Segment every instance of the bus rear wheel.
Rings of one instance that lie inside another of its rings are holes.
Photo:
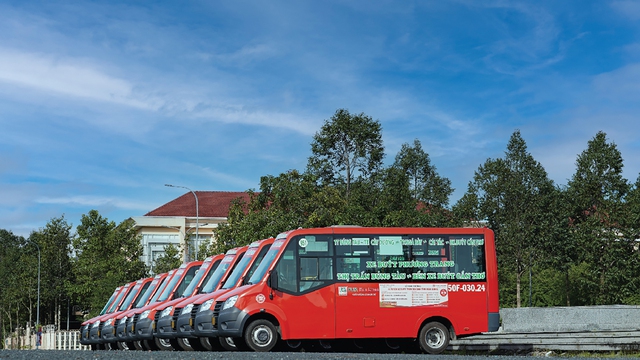
[[[245,331],[244,339],[248,347],[252,350],[258,352],[268,352],[275,346],[278,340],[278,333],[275,326],[269,321],[265,319],[257,319],[250,323],[247,327]]]
[[[430,322],[423,326],[420,332],[418,340],[422,350],[430,354],[440,354],[446,349],[449,343],[449,332],[446,326],[445,326],[439,322]]]

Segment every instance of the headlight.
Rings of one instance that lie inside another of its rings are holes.
[[[128,319],[128,318],[129,317],[125,316],[121,319],[120,320],[119,324],[125,324]]]
[[[203,303],[199,311],[205,311],[209,310],[214,301],[215,300],[211,299]]]
[[[193,307],[193,304],[187,304],[182,310],[181,314],[183,314],[190,313]]]
[[[173,311],[173,306],[169,306],[162,311],[160,316],[161,318],[167,316],[171,315],[172,309]]]
[[[230,308],[234,306],[238,298],[238,295],[234,295],[226,300],[223,305],[222,310],[224,310]]]
[[[111,318],[109,319],[105,322],[104,326],[111,326],[113,324],[113,320],[115,319]]]
[[[151,311],[152,310],[147,310],[145,311],[141,314],[140,319],[143,319],[148,317]]]
[[[97,327],[100,325],[100,320],[99,320],[95,322],[91,325],[92,328]]]

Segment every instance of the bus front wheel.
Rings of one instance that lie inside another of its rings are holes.
[[[269,321],[265,319],[257,319],[249,324],[246,329],[244,339],[248,347],[252,350],[258,352],[268,352],[276,345],[278,338],[278,334],[274,325]]]
[[[430,354],[438,354],[443,352],[447,347],[449,343],[449,331],[444,325],[439,322],[430,322],[425,325],[422,328],[419,335],[419,343],[422,350]]]

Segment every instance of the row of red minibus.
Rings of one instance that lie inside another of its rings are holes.
[[[178,269],[124,285],[116,289],[99,316],[83,322],[81,329],[81,343],[99,349],[215,351],[232,350],[248,351],[343,350],[377,351],[381,349],[438,353],[444,351],[452,338],[497,330],[499,325],[498,281],[493,232],[486,228],[372,228],[352,226],[292,230],[206,259],[182,264]]]

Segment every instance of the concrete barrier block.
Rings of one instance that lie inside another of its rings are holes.
[[[616,305],[604,305],[602,306],[568,307],[533,308],[509,308],[501,309],[502,328],[506,332],[558,332],[614,330],[625,331],[640,330],[640,306]]]

